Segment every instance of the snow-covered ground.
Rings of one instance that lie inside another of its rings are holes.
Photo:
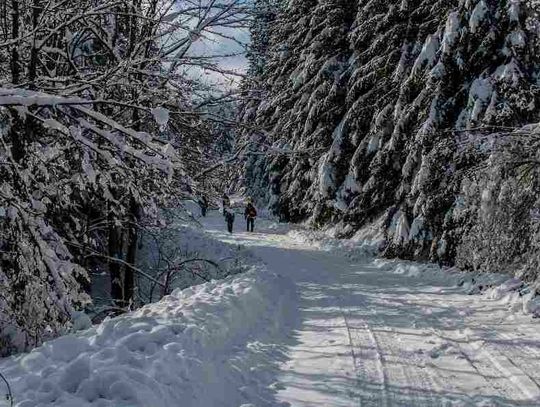
[[[49,342],[30,353],[0,361],[0,371],[11,381],[17,407],[51,406],[68,407],[167,407],[190,406],[206,407],[319,406],[404,406],[540,406],[540,332],[538,320],[532,319],[527,303],[511,287],[512,281],[486,295],[466,295],[471,289],[471,282],[458,273],[445,273],[433,266],[375,259],[372,255],[373,245],[320,239],[317,235],[293,231],[269,221],[259,222],[257,233],[249,234],[240,230],[229,236],[221,216],[214,212],[203,222],[210,234],[221,242],[245,245],[261,262],[246,273],[177,292],[156,304],[150,305],[132,314],[109,320],[90,330]],[[243,230],[243,219],[238,215],[235,228]]]

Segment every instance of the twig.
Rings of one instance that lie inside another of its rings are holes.
[[[6,384],[8,393],[6,395],[10,403],[10,407],[13,407],[14,403],[12,391],[9,383],[5,376],[0,372],[0,377],[5,383]]]

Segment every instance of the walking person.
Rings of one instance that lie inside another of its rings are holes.
[[[226,208],[224,208],[224,217],[227,225],[227,229],[230,234],[234,233],[233,232],[233,227],[235,216],[234,212],[230,209]]]
[[[226,193],[224,193],[222,197],[222,201],[223,213],[225,216],[225,210],[230,207],[230,199]]]
[[[247,231],[250,232],[254,232],[254,228],[255,218],[257,217],[257,213],[256,209],[252,203],[250,198],[249,198],[244,214],[247,224]]]
[[[205,195],[202,195],[198,202],[201,210],[201,215],[202,217],[206,217],[207,212],[209,204],[207,199]]]

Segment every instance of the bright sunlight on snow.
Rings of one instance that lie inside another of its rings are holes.
[[[376,259],[373,255],[377,242],[338,241],[316,233],[289,229],[261,219],[254,234],[241,231],[228,235],[221,215],[214,211],[204,222],[209,238],[232,244],[241,244],[260,261],[250,272],[175,292],[160,301],[125,316],[109,319],[89,330],[50,341],[29,353],[2,360],[0,368],[12,384],[16,407],[58,406],[62,407],[295,406],[537,406],[540,401],[538,358],[540,354],[540,330],[524,306],[524,301],[512,295],[511,280],[499,277],[499,295],[468,295],[476,287],[469,275],[424,264]]]

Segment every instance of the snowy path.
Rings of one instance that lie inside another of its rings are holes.
[[[207,230],[219,243],[200,230],[182,236],[210,254],[254,261],[247,272],[175,292],[161,300],[116,318],[108,319],[89,329],[54,339],[28,353],[0,360],[0,371],[11,383],[15,407],[337,407],[348,406],[377,407],[540,406],[540,322],[518,309],[509,310],[509,304],[477,295],[464,295],[465,289],[456,287],[456,278],[427,265],[376,260],[357,244],[332,240],[323,241],[262,221],[262,233],[227,235],[222,218],[215,211],[204,222]],[[0,382],[0,407],[11,405],[1,398],[4,391]],[[243,244],[249,249],[239,249],[236,244]]]
[[[230,236],[222,231],[223,225],[214,218],[206,224],[214,236],[224,241],[249,246],[267,265],[269,269],[291,278],[296,285],[301,297],[298,309],[299,323],[286,350],[287,360],[281,365],[278,380],[273,386],[277,391],[276,398],[285,405],[300,406],[361,406],[402,407],[444,406],[540,406],[540,329],[530,316],[509,312],[507,305],[477,296],[466,295],[441,276],[413,277],[393,272],[395,264],[369,260],[353,261],[342,253],[326,251],[298,241],[287,235],[272,232],[249,234],[240,232]]]

